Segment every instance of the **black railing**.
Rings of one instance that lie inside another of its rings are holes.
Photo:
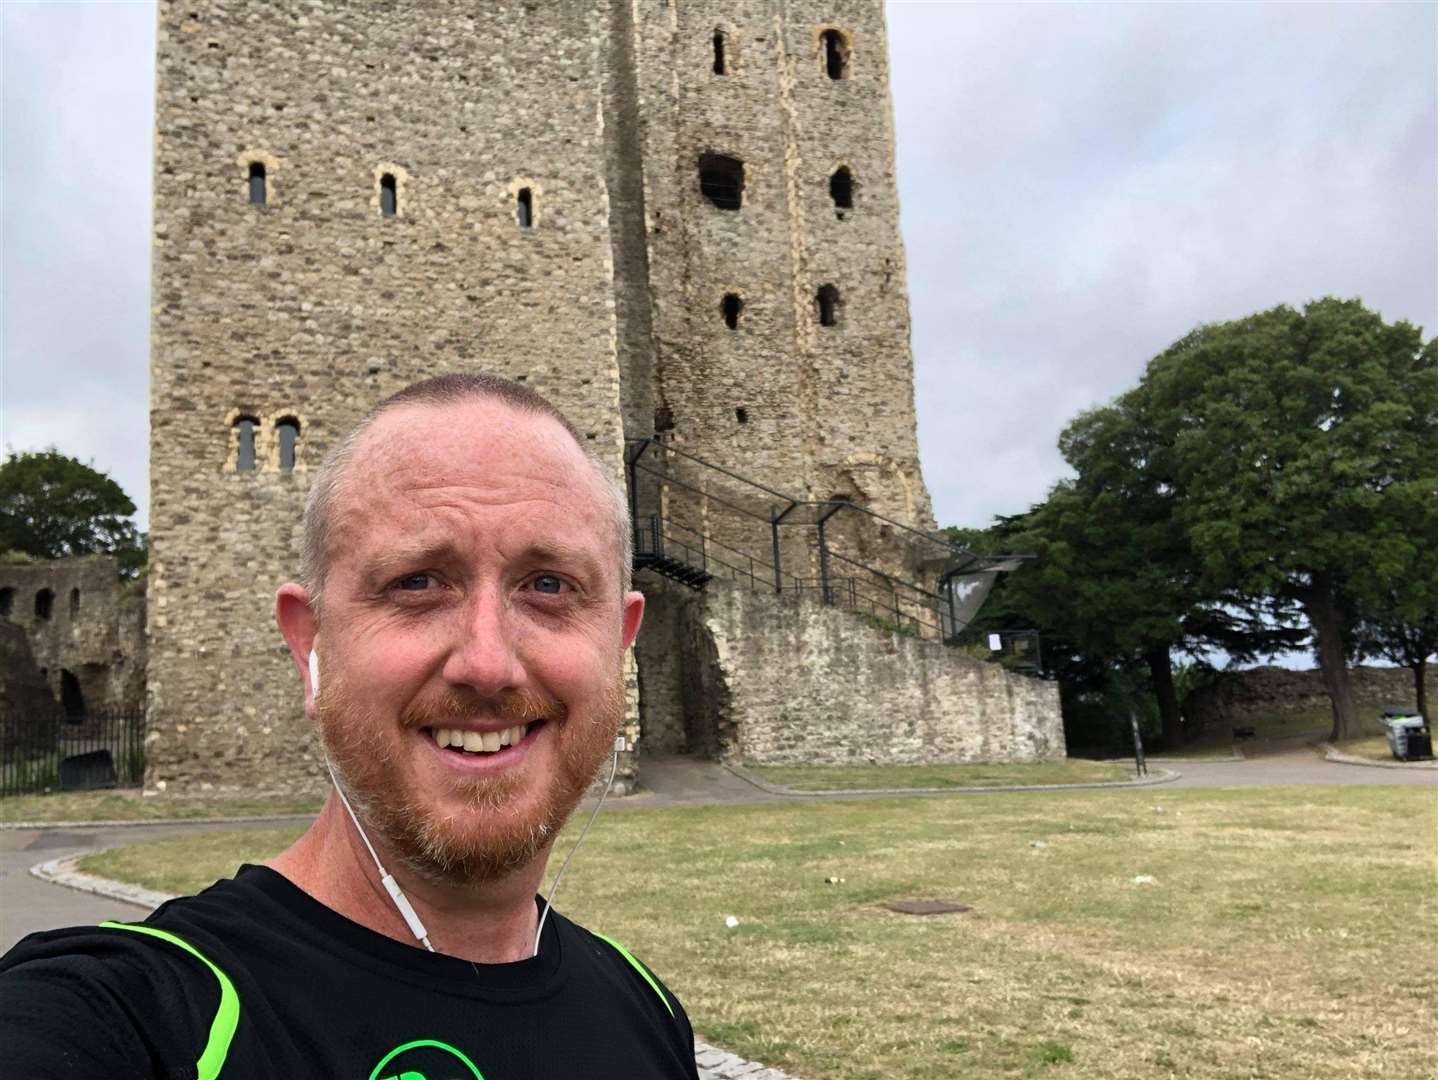
[[[94,712],[81,716],[31,714],[0,716],[0,797],[58,791],[141,785],[143,779],[145,719],[142,710],[113,712]]]

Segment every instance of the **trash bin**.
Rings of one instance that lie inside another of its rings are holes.
[[[1413,714],[1407,710],[1388,706],[1383,711],[1382,725],[1392,752],[1395,758],[1406,761],[1433,758],[1431,731],[1422,716]]]

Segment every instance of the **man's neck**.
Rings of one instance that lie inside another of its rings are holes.
[[[530,863],[506,877],[479,885],[453,886],[435,883],[410,872],[383,844],[383,837],[369,836],[388,872],[393,874],[423,922],[435,951],[479,963],[509,963],[532,956],[538,916],[534,900],[549,856],[547,847]],[[294,844],[267,864],[315,899],[350,920],[393,939],[422,948],[381,883],[379,871],[343,807],[332,791],[315,822]]]

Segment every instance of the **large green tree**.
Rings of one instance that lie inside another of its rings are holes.
[[[1423,346],[1420,330],[1404,322],[1390,324],[1357,301],[1325,298],[1298,310],[1285,306],[1231,322],[1200,327],[1152,361],[1139,387],[1120,400],[1153,431],[1158,467],[1173,487],[1175,514],[1197,559],[1205,589],[1297,604],[1311,626],[1318,661],[1333,708],[1333,738],[1358,735],[1359,721],[1345,656],[1354,651],[1352,597],[1377,598],[1412,565],[1414,526],[1404,516],[1417,499],[1438,497],[1438,370],[1433,343]]]
[[[136,507],[118,484],[103,473],[52,448],[44,451],[12,454],[0,465],[0,552],[15,551],[37,558],[52,559],[91,553],[108,553],[116,555],[123,573],[134,574],[145,564],[145,541],[132,520]]]
[[[1408,668],[1413,673],[1415,699],[1418,710],[1426,719],[1434,719],[1427,700],[1426,677],[1430,659],[1438,654],[1438,493],[1426,488],[1421,480],[1395,483],[1387,494],[1391,512],[1398,515],[1410,548],[1395,573],[1382,578],[1360,577],[1351,583],[1348,602],[1354,612],[1353,645],[1355,654],[1384,659]]]
[[[1216,646],[1242,658],[1294,643],[1294,634],[1246,611],[1244,604],[1205,585],[1198,562],[1176,512],[1176,494],[1152,430],[1132,397],[1081,414],[1061,433],[1059,448],[1078,476],[1056,485],[1044,502],[1024,515],[1000,520],[987,534],[960,536],[962,544],[980,550],[1023,550],[1037,558],[1008,576],[983,612],[987,629],[1025,625],[1042,631],[1047,670],[1064,682],[1069,701],[1104,699],[1114,722],[1127,729],[1126,710],[1134,688],[1146,684],[1153,696],[1161,747],[1177,747],[1185,738],[1172,657],[1177,649],[1197,653]],[[1079,740],[1103,738],[1103,731],[1074,731]]]

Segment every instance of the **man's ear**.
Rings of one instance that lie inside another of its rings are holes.
[[[622,649],[627,649],[632,645],[639,631],[644,611],[645,599],[642,593],[637,591],[631,591],[625,595],[623,602]]]
[[[287,583],[278,590],[274,617],[289,648],[304,685],[306,714],[312,717],[314,713],[315,688],[310,677],[310,654],[317,646],[318,625],[306,590],[299,584]]]

